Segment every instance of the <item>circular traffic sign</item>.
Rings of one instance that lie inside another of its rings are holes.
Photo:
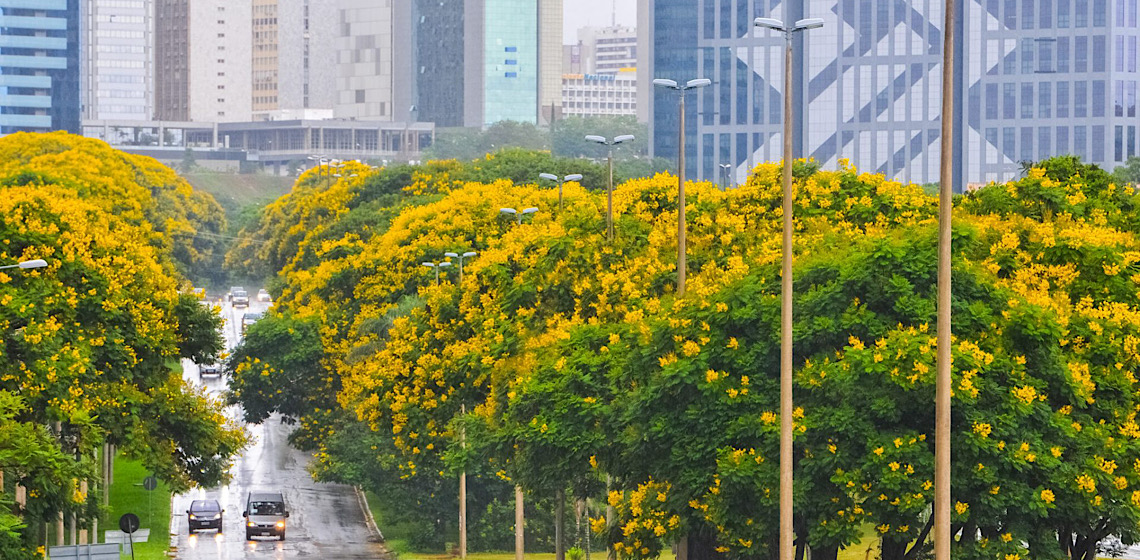
[[[126,513],[119,518],[119,527],[122,532],[130,534],[138,530],[140,526],[140,521],[137,515],[130,513]]]
[[[144,478],[143,485],[144,489],[148,491],[152,491],[156,489],[157,485],[157,481],[156,477],[152,476],[148,476]]]

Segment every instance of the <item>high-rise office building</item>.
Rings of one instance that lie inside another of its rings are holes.
[[[395,48],[393,42],[394,7],[392,2],[379,3],[372,0],[339,0],[335,24],[339,30],[335,39],[336,94],[335,113],[338,118],[406,120],[409,114],[409,107],[394,107],[393,100],[394,91],[393,70]]]
[[[395,44],[411,47],[398,50],[393,65],[396,74],[394,100],[397,120],[403,119],[402,110],[413,118],[443,126],[485,127],[505,119],[545,125],[560,116],[562,89],[562,0],[413,0],[393,6]]]
[[[160,120],[209,122],[243,122],[252,120],[252,5],[248,2],[230,2],[226,0],[156,0],[156,118]]]
[[[690,168],[694,177],[716,179],[720,163],[732,164],[741,178],[757,163],[782,158],[783,37],[751,27],[758,16],[792,20],[814,16],[825,20],[824,28],[797,34],[795,74],[796,154],[833,168],[844,157],[861,169],[916,183],[938,182],[941,108],[942,4],[916,0],[811,0],[789,4],[751,0],[641,0],[643,84],[656,77],[678,79],[709,77],[715,84],[691,95],[687,151],[698,164]],[[1135,139],[1137,3],[1102,0],[965,0],[958,5],[955,82],[954,165],[956,186],[1012,178],[1020,169],[1019,162],[1072,152],[1109,169],[1138,152]],[[670,157],[677,152],[676,94],[658,91],[642,95],[650,103],[655,155]]]
[[[334,38],[341,27],[336,16],[339,2],[332,0],[252,0],[252,27],[253,117],[258,120],[275,119],[284,115],[306,116],[322,112],[330,115],[336,102],[337,72],[337,46]]]
[[[78,0],[0,0],[0,135],[23,131],[66,130],[77,134],[80,129],[80,62],[79,57],[80,13]]]
[[[567,46],[564,52],[571,57],[568,61],[564,57],[564,68],[567,73],[612,74],[637,67],[637,51],[638,35],[636,29],[623,26],[612,26],[608,27],[586,27],[578,30],[578,45]],[[572,67],[575,62],[580,65],[577,69]],[[567,68],[567,61],[572,66]]]
[[[81,6],[82,35],[81,64],[81,82],[84,119],[107,120],[148,120],[153,118],[155,97],[154,62],[154,0],[85,0]]]

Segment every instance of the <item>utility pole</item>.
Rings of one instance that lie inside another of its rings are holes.
[[[466,509],[467,501],[466,496],[467,490],[465,466],[460,477],[459,499],[460,501],[459,507],[460,553],[460,559],[466,559],[467,555],[467,513]],[[460,432],[461,449],[466,450],[465,425],[461,425]],[[465,404],[461,406],[462,419],[466,417]]]

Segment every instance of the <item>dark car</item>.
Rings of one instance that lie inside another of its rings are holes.
[[[192,534],[201,529],[216,529],[219,533],[222,532],[224,511],[217,500],[194,500],[187,511],[188,521],[189,533]]]
[[[200,378],[207,376],[212,376],[221,377],[223,371],[221,364],[216,363],[200,364],[199,369]]]
[[[281,493],[250,493],[247,498],[246,508],[243,514],[246,527],[246,540],[251,539],[255,536],[275,536],[280,540],[284,541],[286,530],[286,519],[290,516]]]
[[[245,312],[242,317],[241,324],[241,331],[243,336],[250,325],[252,325],[264,317],[264,313],[260,312]]]

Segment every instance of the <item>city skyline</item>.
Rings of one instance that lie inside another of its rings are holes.
[[[635,27],[637,19],[637,0],[579,0],[565,5],[565,11],[563,37],[563,44],[576,44],[578,30],[584,27],[593,26],[610,26],[613,21],[614,9],[616,4],[616,24],[624,26]]]

